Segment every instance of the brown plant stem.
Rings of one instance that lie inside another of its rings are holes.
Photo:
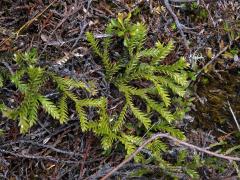
[[[173,18],[180,33],[180,34],[182,37],[184,45],[187,51],[189,51],[189,47],[188,43],[186,39],[186,37],[183,31],[183,26],[179,21],[178,17],[177,16],[173,11],[169,2],[169,0],[164,0],[164,3],[166,8],[169,12]]]
[[[160,138],[165,138],[169,139],[173,141],[177,144],[185,146],[189,148],[190,149],[199,151],[207,154],[211,156],[217,157],[223,159],[231,161],[240,161],[240,158],[236,157],[227,156],[210,151],[205,149],[188,143],[180,140],[168,134],[164,133],[157,133],[148,139],[133,153],[126,159],[124,160],[118,165],[114,168],[102,178],[101,179],[101,180],[105,180],[111,176],[111,175],[117,171],[123,166],[134,158],[145,146],[154,140]]]

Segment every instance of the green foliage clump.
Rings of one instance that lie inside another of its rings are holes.
[[[93,34],[89,32],[86,33],[87,38],[96,56],[100,57],[105,71],[106,79],[109,83],[110,91],[116,90],[122,95],[120,111],[113,114],[107,126],[99,124],[91,129],[102,137],[102,147],[107,150],[112,147],[113,142],[118,141],[122,143],[125,147],[127,155],[131,154],[142,141],[142,136],[148,137],[155,132],[167,132],[176,137],[182,139],[186,138],[180,130],[174,128],[174,121],[183,118],[186,109],[176,104],[184,104],[184,96],[188,85],[186,68],[187,64],[183,57],[173,64],[165,65],[162,62],[174,48],[172,41],[165,45],[157,41],[154,47],[150,48],[146,46],[147,33],[147,29],[145,25],[141,23],[130,23],[130,14],[125,19],[123,14],[119,14],[118,19],[111,21],[106,28],[106,34],[112,35],[101,41],[95,39]],[[153,161],[159,164],[162,168],[171,167],[160,155],[167,150],[167,145],[160,140],[156,140],[148,145],[147,149],[149,156],[144,156],[145,152],[139,155],[134,159],[139,162],[148,162]],[[105,128],[96,128],[101,125]],[[115,44],[117,48],[113,50]]]
[[[165,132],[180,139],[185,139],[184,133],[174,127],[174,121],[182,119],[187,109],[188,103],[186,103],[184,96],[188,85],[186,68],[188,66],[183,57],[172,64],[164,64],[163,61],[174,48],[172,41],[165,45],[157,40],[154,47],[149,47],[146,45],[147,35],[147,29],[145,25],[141,23],[131,23],[130,20],[131,15],[125,18],[123,14],[119,14],[118,19],[110,22],[106,28],[106,33],[110,35],[101,41],[95,39],[93,34],[89,32],[85,34],[97,58],[100,58],[104,71],[109,94],[104,96],[88,98],[81,98],[73,92],[76,88],[91,93],[92,89],[82,82],[67,78],[63,78],[38,65],[37,62],[36,50],[30,52],[17,54],[14,59],[17,65],[17,70],[8,77],[12,84],[16,87],[21,99],[14,108],[7,106],[4,102],[0,102],[0,110],[5,117],[19,121],[19,125],[22,133],[27,132],[37,121],[39,109],[43,109],[48,114],[61,123],[66,123],[69,117],[68,108],[69,100],[75,105],[75,109],[79,117],[82,132],[91,131],[101,138],[101,143],[104,150],[108,151],[112,149],[114,143],[118,147],[124,146],[127,155],[132,154],[143,141],[145,137],[148,137],[157,132]],[[135,157],[135,161],[147,163],[153,162],[163,169],[178,170],[163,158],[163,154],[168,150],[168,145],[160,140],[155,140],[147,146],[143,152]],[[58,92],[58,99],[51,99],[44,93],[44,87],[52,86],[48,84],[53,84],[54,90]],[[87,107],[92,107],[98,113],[93,119],[89,119]],[[117,108],[113,108],[109,109],[111,97],[118,102]],[[4,86],[3,75],[0,75],[0,87]]]
[[[85,129],[86,119],[86,113],[83,107],[88,106],[96,106],[96,100],[88,99],[80,99],[70,90],[76,88],[80,88],[89,91],[90,89],[82,82],[71,79],[63,78],[37,65],[37,53],[35,49],[25,53],[19,53],[15,55],[15,61],[18,66],[16,71],[8,77],[12,84],[17,88],[17,92],[21,97],[21,99],[13,109],[7,106],[2,102],[0,102],[0,109],[3,115],[4,116],[10,119],[19,120],[19,124],[21,133],[26,133],[33,125],[37,123],[39,109],[40,107],[55,119],[59,120],[60,123],[66,123],[68,120],[68,110],[67,99],[71,99],[75,103],[77,111],[79,112],[80,122],[83,130]],[[59,94],[59,102],[55,102],[44,95],[44,89],[50,81],[57,85],[57,89]]]

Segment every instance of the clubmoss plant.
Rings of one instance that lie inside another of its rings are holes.
[[[120,111],[113,115],[108,125],[103,125],[106,129],[97,129],[99,124],[91,129],[102,136],[102,145],[105,150],[111,148],[113,143],[117,141],[121,142],[125,147],[127,155],[131,154],[143,140],[142,135],[147,137],[156,132],[167,132],[181,139],[185,138],[184,134],[179,130],[174,127],[174,120],[180,120],[184,115],[187,108],[181,108],[176,104],[184,104],[184,96],[188,85],[186,68],[189,66],[182,57],[173,64],[166,65],[161,63],[174,48],[172,41],[165,45],[158,41],[155,44],[155,46],[150,48],[145,45],[147,37],[147,29],[145,25],[141,23],[130,23],[130,14],[125,19],[123,14],[119,14],[118,19],[112,21],[107,25],[105,33],[112,35],[101,41],[95,39],[93,33],[87,32],[86,36],[96,57],[100,57],[105,71],[106,79],[109,83],[110,91],[117,91],[122,95],[121,102]],[[156,140],[147,146],[147,153],[142,153],[135,158],[136,161],[149,162],[152,160],[158,164],[163,168],[171,167],[160,155],[167,150],[167,145],[160,140]]]
[[[19,125],[22,133],[26,133],[33,125],[37,123],[39,109],[43,109],[48,114],[61,123],[66,123],[69,118],[68,102],[71,101],[74,105],[80,121],[80,127],[83,132],[90,131],[100,138],[102,146],[105,151],[110,151],[113,146],[121,150],[123,146],[127,155],[133,153],[139,145],[143,142],[144,138],[151,136],[154,132],[166,132],[180,139],[185,139],[184,133],[175,127],[174,122],[182,118],[187,110],[188,103],[185,102],[185,93],[188,85],[186,69],[188,66],[183,57],[172,64],[164,64],[163,61],[174,48],[172,41],[165,45],[158,40],[153,47],[146,46],[147,36],[147,27],[142,23],[132,23],[130,14],[125,18],[123,14],[119,14],[118,18],[110,21],[106,28],[106,33],[110,35],[101,41],[95,39],[93,34],[89,32],[85,33],[97,61],[100,57],[108,87],[109,95],[94,97],[87,98],[78,96],[73,90],[78,89],[91,93],[92,89],[88,87],[88,85],[70,78],[63,78],[43,67],[38,66],[37,61],[37,54],[35,50],[29,52],[16,54],[15,59],[17,66],[16,70],[8,77],[12,84],[16,87],[16,91],[21,97],[19,101],[15,107],[8,107],[5,102],[0,102],[0,110],[5,117],[19,121]],[[179,171],[179,167],[173,166],[162,157],[167,151],[169,145],[159,140],[155,140],[146,147],[144,152],[135,157],[136,162],[154,163],[163,169],[171,169],[171,171]],[[58,99],[49,98],[45,93],[44,88],[50,83],[54,84],[54,91],[58,93]],[[97,115],[91,120],[88,115],[88,107],[93,107]],[[0,88],[4,87],[3,74],[0,74]],[[115,108],[111,108],[111,100],[115,101],[117,105]]]
[[[86,120],[87,116],[85,112],[84,107],[88,106],[99,107],[101,103],[102,99],[79,99],[72,91],[72,89],[77,88],[83,89],[87,91],[91,91],[90,90],[87,85],[79,81],[67,78],[63,78],[52,72],[48,71],[48,70],[37,65],[37,54],[36,49],[32,49],[31,51],[23,53],[16,54],[14,60],[17,65],[17,69],[12,75],[8,75],[9,79],[13,85],[17,88],[16,93],[21,97],[19,102],[15,102],[17,103],[16,107],[12,108],[8,107],[2,102],[0,102],[0,109],[3,115],[4,116],[10,119],[19,120],[20,129],[22,133],[26,133],[33,125],[37,123],[39,109],[42,108],[47,113],[55,119],[59,120],[60,123],[66,123],[69,118],[68,113],[68,109],[67,100],[69,99],[73,101],[79,116],[81,126],[84,131],[86,128]],[[57,102],[48,98],[44,93],[44,89],[50,81],[56,84],[56,90],[59,94],[59,101]],[[1,81],[3,88],[4,86],[4,81]],[[2,76],[6,74],[2,74]]]

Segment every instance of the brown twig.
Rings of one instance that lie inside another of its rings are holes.
[[[214,28],[216,27],[216,22],[214,20],[208,7],[209,6],[205,4],[204,0],[201,0],[201,2],[206,10],[207,10],[208,14]]]
[[[51,39],[54,34],[58,28],[62,26],[65,21],[71,16],[78,12],[82,7],[82,5],[79,5],[77,2],[77,0],[74,4],[74,6],[72,6],[68,9],[66,4],[65,3],[65,8],[63,16],[63,18],[57,25],[53,30],[51,33],[48,37],[48,39]],[[40,55],[40,56],[45,52],[48,45],[48,42],[47,42],[44,47]],[[63,45],[61,41],[60,43],[62,45]]]
[[[196,78],[201,74],[204,69],[206,69],[206,66],[207,68],[210,64],[214,63],[215,60],[223,53],[229,48],[229,45],[228,45],[221,50],[221,51],[211,58],[211,60],[205,65],[204,66],[204,67],[197,72],[196,77]]]
[[[9,151],[1,149],[0,148],[0,152],[3,154],[9,154],[16,157],[20,158],[31,159],[41,160],[45,160],[58,163],[74,164],[80,164],[80,161],[76,161],[64,160],[58,159],[48,156],[31,155],[27,154],[19,154]]]
[[[92,2],[92,0],[88,0],[88,2],[85,15],[83,21],[83,26],[81,28],[80,34],[79,35],[74,43],[72,47],[72,49],[76,46],[78,42],[81,38],[84,32],[88,25],[88,23],[86,23],[86,21],[88,14],[89,9]]]
[[[237,126],[239,133],[240,131],[240,127],[237,119],[233,111],[229,101],[227,101],[229,108],[230,111]]]
[[[188,143],[180,140],[168,134],[164,133],[157,133],[148,139],[133,153],[126,159],[123,161],[109,172],[109,173],[102,178],[101,179],[101,180],[105,180],[111,176],[111,175],[117,171],[123,166],[134,158],[145,146],[154,140],[160,138],[165,138],[169,139],[173,141],[177,144],[179,144],[187,147],[190,149],[195,150],[208,154],[208,155],[217,157],[223,159],[231,161],[240,161],[240,158],[236,157],[227,156],[210,151],[205,149]]]
[[[183,31],[183,26],[179,21],[178,17],[176,15],[173,11],[170,5],[169,0],[164,0],[164,3],[166,8],[169,12],[173,18],[180,33],[180,34],[182,37],[184,45],[187,51],[189,50],[189,46],[187,41],[186,38],[186,37]]]
[[[14,75],[14,73],[12,69],[9,64],[5,61],[2,61],[2,63],[9,71],[11,75]]]
[[[42,144],[35,142],[27,140],[18,140],[20,141],[13,142],[0,146],[1,148],[12,145],[17,144],[30,144],[41,147],[42,148],[50,149],[51,150],[58,153],[65,154],[71,156],[81,156],[82,158],[82,154],[73,152],[60,149],[56,148],[52,145],[48,145]]]
[[[58,0],[53,0],[46,8],[34,17],[28,21],[23,25],[14,33],[9,37],[1,42],[0,41],[0,46],[1,46],[7,41],[15,37],[17,39],[22,31],[26,29],[28,27],[37,19],[46,11]]]
[[[51,156],[43,156],[27,154],[23,154],[17,153],[11,151],[5,150],[0,148],[0,153],[5,154],[10,154],[12,156],[20,158],[28,159],[39,160],[43,160],[59,163],[74,164],[78,164],[78,165],[82,163],[84,162],[81,160],[71,161],[73,160],[68,160],[58,159]],[[94,162],[102,160],[102,158],[97,158],[95,159],[88,160],[86,161],[85,159],[84,163],[94,163]]]

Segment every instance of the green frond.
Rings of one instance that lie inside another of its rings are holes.
[[[101,132],[105,130],[101,130],[98,125],[98,121],[89,121],[88,124],[88,130],[90,130],[95,134],[97,135],[95,136],[103,136],[101,135],[105,133]]]
[[[149,128],[151,124],[151,120],[147,117],[147,114],[143,112],[138,108],[133,105],[132,100],[130,97],[128,100],[127,98],[127,102],[133,114],[145,127],[147,129]]]
[[[170,71],[176,71],[183,70],[183,69],[188,67],[189,66],[186,61],[184,57],[181,57],[180,59],[173,64],[171,65],[166,66],[170,69],[172,70]]]
[[[95,39],[94,35],[92,34],[94,33],[87,32],[86,35],[87,40],[90,44],[93,49],[93,50],[98,56],[102,57],[102,54],[100,49],[98,45],[99,45],[99,41]]]
[[[188,66],[184,58],[180,58],[177,62],[171,65],[159,65],[156,69],[155,68],[156,72],[163,73],[171,78],[178,84],[184,87],[186,87],[188,84],[186,71],[182,70]]]
[[[20,112],[19,116],[19,120],[20,132],[24,134],[25,133],[29,130],[30,126],[29,127],[27,116],[26,118],[25,114],[21,114]]]
[[[132,86],[130,86],[124,83],[121,83],[117,84],[120,91],[124,93],[127,93],[133,95],[143,96],[147,95],[145,93],[145,89],[139,89]]]
[[[105,135],[109,136],[109,135],[113,134],[109,124],[109,118],[108,120],[107,116],[101,116],[100,119],[97,124],[98,128],[98,132],[95,132],[100,135]]]
[[[161,104],[157,103],[156,101],[151,99],[152,98],[145,98],[146,102],[147,100],[147,105],[153,109],[154,110],[158,112],[161,116],[162,117],[169,122],[172,122],[174,119],[174,117],[172,113]]]
[[[108,75],[108,79],[112,81],[114,78],[114,77],[122,67],[122,64],[119,62],[115,63],[113,63],[109,66],[110,68],[107,73]]]
[[[0,73],[0,88],[3,87],[3,77]]]
[[[110,38],[105,38],[103,42],[103,50],[102,61],[106,72],[106,76],[108,80],[110,79],[113,74],[115,74],[118,69],[116,66],[116,64],[112,63],[109,56],[109,47],[112,42]]]
[[[54,119],[58,119],[60,118],[59,111],[59,110],[55,104],[49,99],[39,94],[40,95],[36,95],[36,97],[40,102],[44,110],[46,110],[47,113],[51,115]]]
[[[66,123],[68,119],[68,111],[67,100],[67,96],[65,95],[63,95],[60,100],[59,103],[59,120],[61,124]]]
[[[137,136],[131,135],[127,135],[123,133],[122,132],[121,137],[119,137],[120,142],[123,144],[124,144],[127,156],[132,154],[137,148],[138,145],[139,147],[142,143],[142,138]],[[142,154],[137,154],[134,158],[135,162],[142,162],[144,158]]]
[[[176,85],[176,84],[169,82],[167,86],[172,90],[172,92],[180,96],[180,97],[184,97],[184,96],[186,93],[186,91],[184,87]]]
[[[154,157],[157,161],[157,163],[161,169],[163,169],[166,174],[170,176],[173,176],[174,177],[172,173],[173,172],[179,172],[177,167],[174,166],[167,161],[162,158],[162,156],[158,156],[160,155],[156,153],[155,155],[154,153]]]
[[[137,136],[124,134],[122,132],[121,136],[125,139],[124,140],[136,145],[141,145],[142,141],[142,138]]]
[[[138,70],[136,68],[139,64],[140,57],[139,54],[135,54],[137,55],[132,55],[132,58],[131,56],[130,60],[127,65],[124,76],[125,77],[129,76],[130,74],[134,74],[134,72]]]
[[[14,110],[10,110],[6,113],[10,113],[8,115],[12,117],[10,118],[16,119],[18,116],[19,118],[19,125],[22,133],[23,133],[27,132],[29,128],[33,126],[36,122],[37,119],[38,109],[39,104],[37,98],[36,100],[35,95],[30,92],[27,94],[26,94],[23,100],[18,108]]]
[[[156,47],[158,50],[158,56],[154,57],[151,62],[152,65],[157,65],[162,59],[166,58],[167,54],[168,56],[169,54],[174,48],[173,41],[171,41],[165,46],[161,43],[159,41],[156,43]]]
[[[170,105],[171,101],[167,90],[162,86],[156,83],[155,84],[156,88],[165,105],[167,107]]]
[[[22,69],[24,69],[31,65],[34,65],[32,66],[36,65],[37,59],[37,49],[33,48],[31,50],[24,53],[18,53],[14,54],[14,59],[18,65],[20,65]]]
[[[75,79],[65,78],[58,78],[63,80],[60,81],[63,81],[61,82],[65,84],[69,87],[80,88],[88,90],[87,86],[83,82],[74,80]]]
[[[109,35],[112,35],[114,32],[113,28],[114,28],[112,24],[113,23],[108,23],[105,30],[105,33]]]
[[[166,152],[168,148],[167,145],[160,140],[158,139],[155,140],[147,145],[146,147],[151,151],[154,153],[158,153],[160,155],[161,152]]]
[[[108,37],[104,39],[103,42],[103,61],[104,61],[108,64],[110,64],[109,53],[110,43],[111,45],[112,41],[111,38]]]
[[[115,139],[114,137],[110,136],[104,136],[101,140],[101,144],[104,150],[109,150],[112,146]]]
[[[27,72],[29,76],[29,88],[30,88],[35,91],[38,91],[41,85],[42,87],[44,83],[43,73],[44,75],[44,70],[42,68],[36,67],[38,68],[34,67],[29,67],[27,70]]]
[[[128,108],[127,104],[125,104],[124,107],[123,107],[121,112],[117,120],[114,124],[113,129],[114,132],[118,132],[121,128],[123,126],[125,117],[127,112],[127,108]]]
[[[169,122],[171,122],[175,120],[173,114],[167,109],[162,106],[159,106],[159,107],[158,111],[161,116]]]
[[[81,106],[86,106],[99,107],[103,107],[104,105],[102,104],[105,104],[105,100],[106,102],[105,98],[101,98],[99,99],[82,99],[78,101],[78,104],[81,104]]]
[[[18,112],[24,116],[28,117],[28,111],[31,107],[31,104],[35,97],[32,96],[34,95],[30,92],[27,94],[26,94],[24,98],[19,107]]]
[[[106,130],[106,134],[113,134],[113,132],[110,126],[110,118],[107,112],[107,110],[106,99],[104,99],[102,104],[99,108],[100,110],[99,115],[100,113],[100,118],[99,122],[102,123],[103,126]]]
[[[181,58],[173,64],[167,65],[162,64],[161,61],[168,56],[174,48],[172,40],[166,46],[158,41],[154,47],[149,47],[145,44],[147,35],[147,27],[142,23],[130,23],[131,12],[126,18],[123,13],[119,13],[118,18],[107,25],[105,32],[108,36],[101,40],[96,39],[92,33],[87,32],[86,37],[93,51],[102,61],[98,64],[103,66],[103,81],[108,85],[108,96],[98,88],[99,93],[96,93],[93,81],[87,84],[69,77],[61,77],[53,72],[49,72],[48,68],[39,67],[37,60],[37,54],[36,50],[29,52],[16,54],[15,61],[17,65],[13,75],[9,74],[5,79],[5,72],[7,68],[0,66],[0,88],[9,80],[17,87],[16,93],[21,93],[21,100],[20,105],[12,109],[8,107],[0,102],[0,111],[2,115],[10,119],[19,121],[21,133],[26,133],[33,125],[37,123],[39,106],[48,114],[54,118],[59,120],[61,124],[67,122],[69,118],[69,108],[75,105],[75,109],[79,119],[81,131],[85,132],[90,131],[100,138],[103,150],[110,150],[113,145],[120,143],[124,146],[127,155],[131,154],[143,143],[144,137],[148,137],[157,132],[164,132],[181,139],[186,138],[182,132],[176,128],[170,123],[184,116],[188,105],[184,100],[185,90],[188,85],[186,69],[188,65],[185,60]],[[149,163],[153,163],[167,172],[167,173],[178,169],[163,159],[163,152],[168,152],[167,143],[157,139],[146,146],[143,151],[136,155],[134,159],[136,162]],[[47,90],[57,85],[56,89],[49,90],[56,93],[55,99],[59,99],[56,106],[55,102],[43,95],[42,91],[49,93],[44,91],[47,85],[49,85],[48,80],[54,86],[48,86]],[[113,101],[123,105],[121,111],[114,109],[109,109]],[[134,104],[141,101],[140,105]],[[87,93],[86,98],[82,95]],[[151,122],[158,120],[156,123]],[[93,115],[88,113],[93,112]]]
[[[37,49],[35,48],[33,48],[29,51],[24,53],[23,55],[23,59],[30,65],[31,63],[31,65],[35,65],[37,62]]]
[[[142,23],[137,23],[133,25],[132,26],[130,29],[130,38],[128,39],[127,46],[130,54],[133,54],[134,50],[136,50],[138,52],[142,50],[145,40],[146,40],[147,30],[146,26]]]
[[[96,134],[98,136],[103,137],[107,136],[105,137],[117,138],[115,132],[114,134],[110,127],[108,121],[109,120],[101,117],[100,120],[96,121],[89,121],[88,126],[88,130],[90,130]]]
[[[166,75],[167,77],[165,78],[171,78],[175,82],[180,85],[184,87],[187,87],[189,82],[187,80],[187,75],[185,71],[181,72],[173,71],[172,70],[167,67],[169,66],[159,66],[157,70],[157,71]]]
[[[57,75],[52,75],[51,73],[51,76],[54,82],[56,82],[57,86],[58,89],[64,92],[69,90],[69,86],[62,82],[63,79],[60,77],[55,76]]]
[[[25,98],[21,103],[17,111],[20,121],[19,124],[21,127],[22,128],[26,128],[27,130],[30,126],[29,125],[28,117],[29,103],[29,98]],[[27,124],[26,126],[23,124]]]
[[[125,146],[125,148],[127,156],[133,154],[131,153],[135,152],[136,148],[136,146],[131,143],[127,141],[123,142],[122,142]]]
[[[187,75],[187,74],[183,72],[184,73],[179,74],[181,73],[171,73],[170,76],[176,83],[184,87],[187,87],[188,86]]]
[[[139,66],[137,73],[140,73],[138,74],[143,75],[147,73],[148,74],[153,74],[155,72],[156,68],[155,66],[152,66],[147,63],[141,63]]]
[[[57,84],[59,89],[63,91],[66,91],[70,89],[71,88],[80,88],[84,89],[89,90],[89,89],[83,82],[74,80],[75,79],[65,78],[61,77],[54,74],[50,73],[50,75]]]
[[[159,96],[160,96],[166,107],[168,107],[169,106],[171,102],[169,94],[167,90],[159,83],[158,84],[157,77],[152,75],[146,74],[144,76],[146,79],[151,81],[154,85],[155,86]]]
[[[158,82],[162,84],[166,87],[170,88],[172,91],[174,93],[182,97],[185,95],[185,88],[176,84],[170,79],[165,78],[160,76],[159,75],[156,79]]]
[[[142,57],[158,57],[159,51],[159,49],[155,48],[148,48],[150,49],[145,49],[139,52],[139,56]]]
[[[87,115],[81,103],[77,103],[76,106],[76,111],[77,111],[80,122],[80,125],[83,132],[87,131],[88,129],[88,122]]]
[[[17,119],[19,115],[18,110],[20,109],[14,108],[16,109],[9,108],[4,104],[0,104],[0,110],[3,116],[3,117],[7,117],[7,118],[15,120]]]
[[[24,70],[20,70],[18,71],[13,75],[11,77],[11,82],[14,83],[17,88],[22,92],[26,93],[28,88],[29,87],[25,84],[24,83],[22,80],[22,78],[25,72]]]
[[[161,122],[163,123],[160,123],[155,126],[154,125],[154,129],[155,129],[168,133],[177,138],[182,140],[186,140],[186,138],[184,134],[181,130],[177,129],[171,125],[170,125],[165,122]]]
[[[101,136],[108,135],[112,134],[112,131],[110,127],[109,121],[109,117],[106,111],[106,100],[105,98],[102,98],[98,99],[87,99],[79,100],[76,105],[76,108],[80,115],[82,114],[84,115],[83,107],[97,107],[99,110],[99,120],[94,121],[90,121],[85,125],[87,125],[85,129],[90,130],[92,130],[96,135]],[[84,122],[88,121],[87,120],[87,115],[80,117],[80,123],[82,122],[84,127]]]
[[[78,100],[79,102],[79,99],[75,94],[68,90],[64,90],[66,91],[63,91],[63,94],[70,98],[72,100],[76,103]]]
[[[31,98],[31,104],[29,104],[28,111],[28,117],[29,127],[32,127],[35,123],[36,125],[38,113],[39,103],[37,99],[35,98]]]
[[[148,88],[143,89],[146,91],[144,92],[150,94],[154,95],[158,95],[158,91],[157,91],[156,87],[152,86]]]
[[[136,149],[136,144],[135,146],[132,142],[128,141],[129,140],[125,137],[120,137],[119,139],[122,144],[124,144],[126,152],[127,155],[131,155]]]

